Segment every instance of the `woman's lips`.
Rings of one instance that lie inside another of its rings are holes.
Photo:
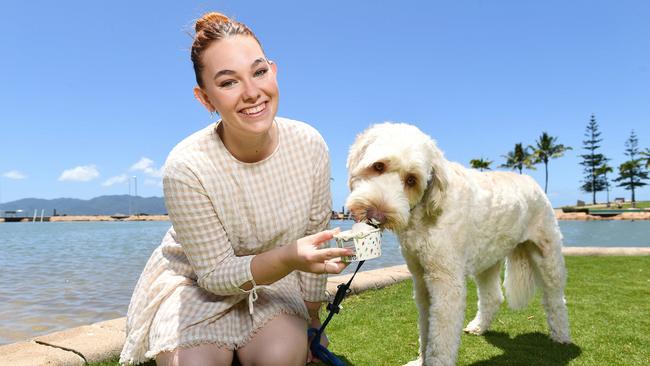
[[[267,102],[265,102],[253,107],[247,108],[240,110],[240,113],[245,115],[246,116],[251,117],[255,117],[260,115],[263,114],[267,107]]]

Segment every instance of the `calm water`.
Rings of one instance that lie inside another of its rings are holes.
[[[63,329],[125,316],[132,290],[147,259],[170,225],[170,222],[94,222],[60,223],[0,223],[0,345]],[[560,223],[565,239],[565,246],[650,246],[650,221],[564,221]],[[384,232],[382,257],[365,262],[363,269],[367,270],[403,263],[395,236],[389,232]],[[351,221],[334,221],[333,226],[340,226],[342,230],[350,229]],[[354,270],[351,265],[345,272]]]

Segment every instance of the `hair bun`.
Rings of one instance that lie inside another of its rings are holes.
[[[220,13],[216,12],[205,13],[200,19],[198,19],[195,24],[195,32],[198,33],[202,30],[211,26],[212,25],[220,23],[227,23],[231,21],[228,17]]]

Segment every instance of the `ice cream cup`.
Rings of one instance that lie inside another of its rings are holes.
[[[355,251],[355,255],[341,257],[342,262],[351,262],[372,259],[381,256],[381,245],[382,233],[380,229],[376,228],[372,228],[368,230],[359,231],[347,230],[335,235],[337,247],[342,248],[350,248]]]

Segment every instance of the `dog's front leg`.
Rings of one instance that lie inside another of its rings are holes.
[[[424,279],[430,298],[430,306],[428,312],[428,340],[423,355],[423,364],[427,366],[455,366],[465,312],[466,286],[464,274],[442,269],[433,272],[425,274]]]

